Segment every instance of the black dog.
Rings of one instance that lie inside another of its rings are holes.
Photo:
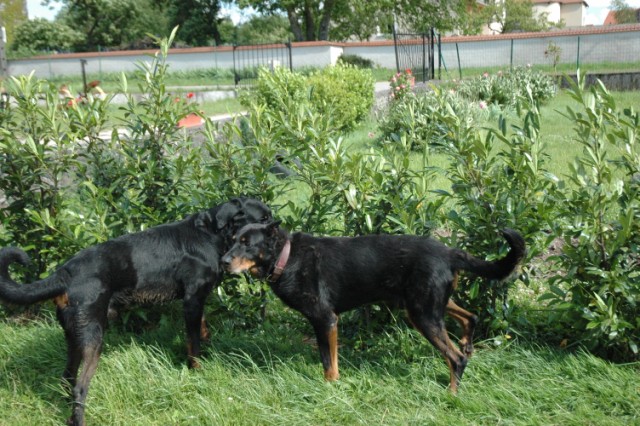
[[[231,244],[234,233],[248,223],[261,222],[266,223],[272,221],[271,210],[259,201],[248,198],[237,198],[211,209],[191,216],[182,221],[159,226],[137,233],[126,235],[82,250],[45,279],[20,286],[9,277],[8,266],[13,262],[27,264],[29,260],[25,252],[16,248],[0,249],[0,299],[13,304],[26,305],[51,299],[57,304],[57,317],[64,330],[68,349],[68,358],[63,377],[72,389],[73,411],[68,423],[75,425],[84,425],[84,404],[90,381],[96,369],[102,346],[109,310],[118,306],[136,303],[147,304],[183,299],[187,338],[188,359],[191,367],[197,367],[201,338],[206,338],[208,334],[203,316],[205,300],[212,289],[220,283],[223,273],[219,263],[220,258]],[[82,372],[78,379],[79,365],[84,362]]]
[[[455,304],[450,298],[457,284],[458,271],[465,270],[489,279],[504,279],[511,274],[525,253],[525,242],[516,231],[506,229],[503,233],[512,250],[502,259],[490,262],[476,258],[459,249],[450,248],[432,238],[413,236],[373,235],[350,238],[346,237],[316,237],[301,233],[289,234],[274,224],[249,224],[240,230],[231,249],[221,260],[231,273],[247,272],[258,278],[268,278],[272,289],[287,305],[299,311],[309,320],[315,331],[326,380],[335,380],[339,377],[337,351],[337,328],[338,314],[368,303],[384,301],[402,304],[407,310],[412,323],[444,356],[450,368],[450,389],[455,394],[473,347],[472,343],[476,317]],[[460,342],[462,352],[449,340],[444,321],[445,311],[461,324],[464,334]]]

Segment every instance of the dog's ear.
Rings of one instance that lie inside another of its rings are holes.
[[[269,231],[272,235],[277,233],[278,227],[282,222],[281,220],[276,220],[271,222],[266,225],[267,231]]]
[[[205,211],[197,214],[195,217],[194,223],[196,228],[200,228],[205,230],[209,230],[211,226],[212,220],[211,214],[207,211]]]
[[[216,227],[218,231],[228,225],[236,215],[240,212],[241,208],[241,200],[236,198],[229,201],[220,206],[216,213],[215,220],[216,218]]]

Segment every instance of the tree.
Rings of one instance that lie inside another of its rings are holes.
[[[553,24],[547,21],[548,13],[542,13],[536,16],[533,7],[533,3],[529,0],[494,0],[494,2],[486,6],[483,11],[487,26],[496,23],[501,33],[522,32],[535,32],[547,30],[553,26],[563,25],[560,23]],[[495,29],[492,25],[490,28]]]
[[[25,13],[23,1],[17,0],[0,0],[0,27],[4,26],[6,30],[7,42],[11,44],[16,28],[23,22],[27,20],[27,17]]]
[[[467,9],[471,4],[475,5],[475,0],[400,0],[394,2],[394,11],[397,21],[401,22],[410,30],[417,32],[428,32],[432,27],[441,33],[458,29],[465,20],[467,13]]]
[[[214,41],[217,45],[222,44],[222,39],[219,26],[224,19],[219,17],[221,7],[220,0],[169,0],[168,13],[170,17],[171,26],[179,26],[180,28],[176,38],[192,46],[204,46],[209,45]]]
[[[441,31],[447,31],[455,28],[460,19],[466,14],[466,6],[470,0],[374,0],[354,2],[342,0],[238,0],[239,7],[252,7],[264,14],[282,13],[286,15],[296,41],[329,40],[327,39],[343,40],[354,36],[363,40],[373,35],[378,27],[388,32],[394,22],[398,23],[403,29],[424,32],[433,27]]]
[[[635,23],[639,22],[640,13],[628,5],[625,0],[612,0],[610,6],[611,10],[614,12],[616,21],[619,24],[624,24]]]
[[[76,46],[76,50],[85,51],[97,50],[101,48],[125,48],[142,39],[149,33],[157,35],[165,34],[168,30],[167,19],[163,17],[162,2],[151,0],[43,0],[44,5],[55,2],[64,4],[55,20],[68,26],[84,35],[84,44]]]
[[[391,33],[393,24],[393,15],[380,9],[379,1],[353,2],[349,3],[340,1],[336,3],[336,8],[332,22],[332,26],[330,35],[332,40],[345,40],[354,37],[362,41],[366,40],[375,35],[378,30],[387,33]]]
[[[46,51],[67,51],[83,43],[85,37],[81,33],[60,22],[52,22],[41,18],[23,22],[16,30],[14,39],[11,45],[11,49],[15,51],[27,51],[31,52]]]
[[[249,20],[234,27],[231,36],[229,40],[241,45],[256,43],[261,43],[284,42],[292,39],[293,35],[290,30],[288,21],[283,15],[255,15]]]
[[[296,41],[328,40],[329,32],[329,26],[334,5],[341,0],[328,0],[324,1],[318,0],[238,0],[239,7],[254,7],[257,11],[266,15],[282,13],[286,14],[292,32]]]

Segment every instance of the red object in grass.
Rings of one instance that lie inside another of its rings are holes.
[[[187,128],[199,126],[203,124],[204,120],[198,115],[194,113],[188,115],[182,119],[178,121],[178,127],[183,127]]]

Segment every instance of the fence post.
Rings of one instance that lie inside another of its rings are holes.
[[[289,67],[290,71],[293,71],[292,51],[292,44],[290,38],[285,44],[288,50],[289,63]]]
[[[396,72],[399,72],[400,70],[399,59],[398,54],[397,43],[398,43],[396,30],[394,24],[393,30],[394,46],[396,66]]]
[[[426,33],[422,33],[422,82],[425,83],[426,81]]]
[[[86,97],[87,95],[87,89],[86,72],[85,67],[87,63],[88,62],[84,59],[82,59],[80,60],[81,64],[82,73],[83,85],[83,96]]]
[[[576,65],[576,69],[579,69],[580,67],[580,36],[578,36],[577,39],[577,54]]]
[[[441,40],[441,35],[442,34],[438,33],[438,79],[441,80],[442,62]]]
[[[462,80],[462,73],[460,59],[458,42],[455,43],[456,49],[457,59],[458,63],[459,75],[459,79]]]
[[[513,54],[514,40],[512,37],[510,45],[510,69],[513,70]]]
[[[0,76],[8,75],[8,63],[6,57],[5,47],[6,43],[6,31],[4,26],[0,26]]]

